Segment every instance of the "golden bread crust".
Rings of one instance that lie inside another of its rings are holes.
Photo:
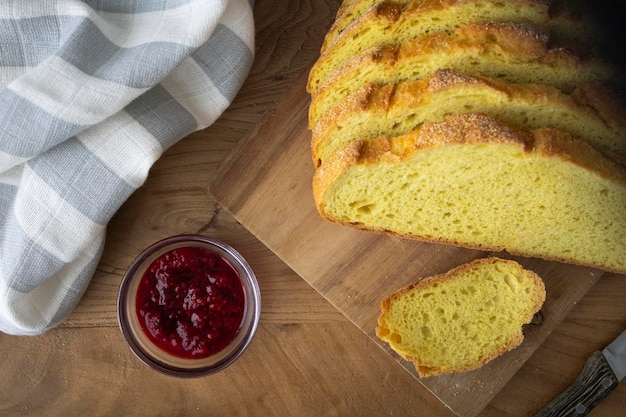
[[[626,183],[626,168],[606,158],[585,142],[575,139],[563,132],[546,128],[533,131],[525,128],[514,128],[482,114],[468,113],[448,116],[444,121],[425,123],[421,129],[409,132],[401,137],[391,139],[385,135],[372,140],[354,140],[333,154],[326,164],[318,169],[314,177],[314,195],[319,196],[314,200],[321,201],[320,197],[328,184],[335,180],[337,176],[353,165],[366,165],[382,163],[397,163],[410,157],[421,150],[434,147],[441,147],[454,144],[503,143],[515,145],[527,152],[545,156],[560,156],[589,170],[597,172],[600,176],[622,183]]]
[[[373,7],[375,7],[379,0],[355,0],[350,2],[350,4],[343,4],[338,11],[337,16],[333,24],[328,31],[324,39],[320,52],[323,54],[326,50],[345,29],[363,14]],[[395,0],[393,3],[400,7],[404,7],[413,0]]]
[[[396,136],[418,127],[421,123],[441,120],[447,113],[480,112],[513,125],[525,125],[530,128],[549,127],[562,130],[578,138],[585,139],[604,153],[614,157],[626,157],[626,123],[626,113],[617,111],[613,114],[604,108],[618,108],[602,86],[583,84],[570,96],[553,87],[539,84],[513,84],[492,78],[466,75],[447,69],[435,70],[430,78],[415,81],[379,86],[368,83],[325,113],[312,130],[312,155],[315,166],[319,166],[332,150],[350,140],[369,139],[382,134]]]

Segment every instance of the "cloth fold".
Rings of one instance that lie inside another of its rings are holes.
[[[88,285],[101,256],[108,221],[130,195],[143,184],[151,167],[166,149],[190,133],[211,125],[231,103],[248,74],[254,58],[253,0],[169,0],[117,1],[95,0],[76,1],[58,0],[21,1],[0,0],[0,332],[19,335],[40,334],[58,325],[76,306]]]

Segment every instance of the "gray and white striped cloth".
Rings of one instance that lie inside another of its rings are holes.
[[[120,206],[145,180],[152,165],[166,149],[190,133],[211,125],[231,103],[249,72],[254,56],[253,0],[0,0],[0,331],[17,335],[40,334],[56,326],[73,310],[85,291],[101,256],[107,223]]]

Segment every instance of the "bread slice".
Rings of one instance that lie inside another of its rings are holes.
[[[306,91],[312,94],[318,90],[327,76],[344,61],[375,46],[399,44],[405,41],[441,31],[452,31],[461,25],[473,22],[501,22],[541,24],[548,20],[548,8],[543,2],[532,0],[512,0],[504,2],[500,0],[416,0],[405,6],[396,3],[384,1],[371,8],[341,33],[332,44],[319,58],[311,69]]]
[[[613,68],[600,60],[594,59],[583,60],[565,49],[550,49],[547,34],[528,25],[488,23],[472,23],[459,28],[451,34],[440,33],[408,41],[398,45],[373,48],[365,53],[351,58],[329,76],[323,86],[312,96],[309,112],[309,126],[312,130],[323,114],[352,93],[368,83],[383,85],[427,78],[437,69],[446,68],[470,75],[481,75],[517,83],[533,83],[549,85],[570,92],[582,83],[597,80],[604,81],[617,79]]]
[[[544,303],[546,295],[544,283],[538,275],[514,261],[495,258],[484,258],[460,266],[444,274],[426,278],[405,287],[385,297],[382,301],[376,334],[403,358],[413,362],[421,378],[476,369],[506,352],[519,346],[523,340],[523,325],[529,323]]]
[[[545,127],[555,128],[587,141],[597,149],[608,155],[617,154],[617,158],[626,158],[626,106],[618,104],[607,89],[600,85],[583,85],[571,96],[553,87],[537,84],[511,84],[491,78],[464,75],[451,70],[437,70],[427,79],[397,84],[388,84],[381,87],[370,83],[340,102],[322,116],[312,132],[312,151],[314,163],[317,167],[337,149],[354,140],[375,138],[381,135],[397,136],[418,128],[422,123],[442,120],[446,115],[473,112],[479,112],[516,126],[524,126],[534,129]]]
[[[594,47],[599,42],[606,40],[606,34],[595,12],[599,5],[593,4],[587,0],[554,0],[547,2],[548,6],[549,19],[541,26],[551,34],[551,38],[559,45],[570,47],[576,47],[580,50],[580,43],[584,45],[586,51],[590,47]],[[326,35],[320,51],[322,55],[339,35],[357,19],[382,0],[347,0],[342,3],[337,13],[336,18]],[[404,7],[413,0],[393,0],[394,3]]]
[[[322,217],[334,222],[374,231],[429,241],[495,251],[506,250],[512,254],[590,266],[626,274],[626,168],[604,157],[585,142],[572,139],[568,134],[552,129],[517,129],[480,114],[468,113],[448,117],[443,121],[423,124],[420,129],[392,139],[382,136],[374,140],[353,141],[333,154],[313,175],[313,193],[316,206]]]

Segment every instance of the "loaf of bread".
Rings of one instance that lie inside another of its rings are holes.
[[[424,123],[420,129],[392,138],[381,136],[373,140],[353,141],[333,154],[317,169],[313,179],[313,192],[316,206],[324,218],[345,225],[429,241],[495,251],[506,250],[513,254],[591,266],[626,273],[626,168],[604,157],[585,142],[573,139],[567,133],[547,128],[533,130],[512,127],[481,114],[466,113],[446,117],[443,121]]]
[[[470,75],[481,75],[516,83],[532,83],[549,85],[569,93],[582,83],[601,80],[612,81],[617,78],[614,69],[604,61],[593,57],[582,59],[563,48],[551,48],[548,35],[537,28],[522,24],[498,23],[471,23],[460,27],[450,34],[444,32],[409,40],[398,45],[376,47],[352,57],[333,70],[322,85],[312,96],[309,112],[309,126],[312,130],[319,119],[340,101],[367,83],[381,85],[428,78],[436,69],[450,69]]]
[[[479,367],[521,344],[523,340],[523,325],[529,323],[544,303],[546,295],[544,283],[538,275],[514,261],[495,258],[484,258],[460,266],[444,274],[426,278],[392,293],[383,299],[376,334],[403,358],[413,362],[420,377],[468,371]]]
[[[312,191],[318,212],[327,220],[367,230],[409,238],[572,263],[626,274],[626,107],[616,91],[626,78],[601,52],[615,49],[599,47],[603,25],[588,21],[579,1],[555,0],[552,5],[542,0],[426,0],[406,1],[345,0],[309,75],[307,89],[311,95],[308,124],[312,132],[311,150],[315,166]]]
[[[485,77],[470,76],[445,69],[436,71],[429,78],[397,84],[386,84],[380,87],[372,83],[367,84],[326,112],[318,122],[312,132],[312,150],[314,163],[318,166],[337,149],[354,140],[372,139],[382,135],[401,135],[419,127],[422,123],[441,120],[448,114],[479,112],[515,126],[525,126],[533,129],[548,127],[564,131],[575,137],[583,138],[606,154],[626,159],[626,112],[623,107],[615,106],[608,91],[599,84],[583,84],[571,96],[554,87],[540,84],[513,84]],[[620,114],[610,114],[602,109],[609,108],[620,110]],[[603,113],[604,119],[597,115]]]

